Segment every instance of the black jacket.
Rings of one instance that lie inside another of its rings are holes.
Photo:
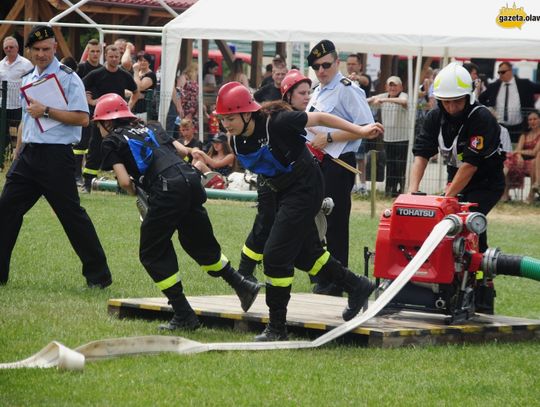
[[[522,112],[525,117],[534,107],[535,102],[534,93],[540,93],[540,84],[531,81],[527,79],[522,79],[515,77],[517,87],[520,99]],[[498,93],[502,83],[500,79],[495,82],[488,85],[486,89],[479,97],[479,101],[486,106],[491,107],[496,106],[496,101]]]

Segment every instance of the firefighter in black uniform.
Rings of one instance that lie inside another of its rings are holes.
[[[23,111],[22,130],[19,135],[17,144],[16,157],[6,177],[6,182],[0,198],[0,284],[5,284],[8,280],[11,255],[26,212],[34,205],[41,196],[45,197],[59,219],[72,245],[83,265],[83,274],[89,287],[106,288],[112,281],[106,257],[94,227],[85,209],[81,207],[75,180],[75,161],[71,145],[77,143],[81,140],[81,126],[88,126],[89,116],[84,87],[80,78],[69,68],[61,64],[54,55],[57,45],[52,28],[47,26],[35,26],[25,41],[35,68],[22,77],[22,87],[34,83],[54,74],[66,99],[67,105],[65,109],[51,107],[44,105],[42,97],[29,98],[23,102]]]
[[[263,257],[264,273],[267,279],[266,288],[266,302],[269,308],[269,322],[262,334],[256,336],[255,341],[287,340],[286,316],[295,266],[302,270],[309,270],[310,274],[318,276],[321,280],[341,283],[349,295],[348,304],[343,313],[343,319],[350,320],[357,314],[375,287],[367,278],[358,276],[334,260],[328,261],[330,254],[321,247],[314,219],[321,207],[323,197],[324,183],[320,167],[305,145],[304,128],[309,126],[324,125],[365,136],[372,132],[374,128],[363,128],[326,113],[308,113],[301,111],[294,111],[285,102],[269,102],[262,108],[253,98],[248,89],[237,82],[231,82],[224,85],[219,91],[216,103],[216,112],[220,117],[223,125],[233,137],[231,142],[239,160],[244,167],[258,174],[275,193],[277,211],[264,248]]]
[[[139,254],[141,262],[155,283],[168,299],[174,311],[172,320],[159,328],[168,330],[181,329],[197,329],[199,321],[184,295],[176,256],[171,238],[175,231],[184,250],[212,277],[221,277],[236,291],[244,311],[248,310],[258,294],[259,286],[245,279],[232,268],[227,258],[221,253],[221,249],[213,234],[213,229],[203,204],[206,200],[206,194],[197,171],[177,154],[187,155],[187,149],[177,141],[168,136],[158,123],[145,125],[139,122],[129,109],[124,99],[116,94],[106,94],[99,99],[95,109],[94,119],[103,138],[102,151],[104,169],[114,170],[120,186],[130,194],[135,195],[137,186],[148,194],[149,207],[141,225]]]
[[[503,193],[505,185],[503,166],[505,154],[502,150],[500,135],[500,127],[495,118],[487,108],[475,101],[472,78],[466,69],[456,63],[451,63],[438,74],[434,82],[434,95],[439,105],[428,113],[422,129],[415,141],[413,152],[415,157],[411,173],[409,192],[417,192],[430,157],[440,152],[447,166],[448,184],[445,195],[451,197],[461,195],[463,201],[478,203],[470,209],[487,215],[499,200]],[[488,281],[477,294],[477,310],[485,312],[493,312],[492,299],[494,295],[492,283]],[[479,249],[482,253],[488,248],[486,231],[479,236]]]

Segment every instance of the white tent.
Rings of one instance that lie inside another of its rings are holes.
[[[334,0],[329,2],[317,0],[274,0],[270,2],[258,0],[198,0],[195,4],[164,27],[162,41],[163,45],[162,90],[173,89],[181,39],[208,39],[295,42],[316,42],[325,38],[340,44],[352,44],[347,49],[384,54],[502,58],[540,58],[540,21],[527,21],[519,28],[503,28],[497,24],[497,17],[505,3],[488,0],[454,0],[450,1],[414,0],[399,2],[392,0]],[[533,0],[525,0],[516,5],[528,15],[540,15],[540,4]],[[162,92],[160,118],[164,121],[169,92]]]

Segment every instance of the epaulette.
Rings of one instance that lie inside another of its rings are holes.
[[[352,81],[350,79],[343,77],[340,81],[343,85],[348,86],[352,85]]]
[[[20,78],[22,78],[27,75],[35,71],[33,70],[36,68],[32,68],[32,69],[28,71],[23,74],[22,74]]]
[[[71,74],[75,71],[74,70],[67,66],[62,64],[60,64],[60,69],[67,73],[67,74]]]

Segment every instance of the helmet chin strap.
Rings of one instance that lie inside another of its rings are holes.
[[[244,118],[244,113],[241,113],[240,115],[243,123],[244,125],[242,130],[240,134],[240,136],[245,136],[246,134],[247,128],[249,124],[252,119],[252,115],[250,113],[250,119],[246,121]]]

